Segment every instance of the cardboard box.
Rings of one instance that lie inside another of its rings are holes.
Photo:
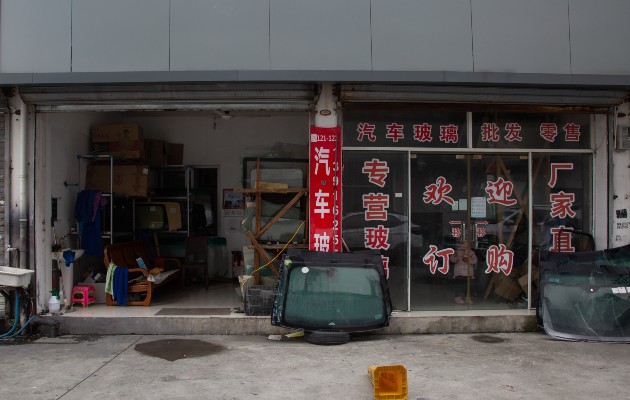
[[[162,140],[144,139],[144,149],[145,159],[146,163],[150,166],[163,166],[167,164],[167,153],[166,142]]]
[[[115,158],[126,159],[144,159],[144,145],[142,129],[138,124],[127,124],[125,125],[101,125],[92,127],[91,136],[91,145],[93,154],[112,154]]]
[[[183,158],[184,146],[183,144],[166,142],[167,164],[170,165],[183,165]]]
[[[509,301],[515,301],[521,293],[523,293],[522,289],[516,281],[509,277],[502,277],[497,284],[494,291],[495,294]]]
[[[147,197],[148,193],[148,172],[149,170],[147,165],[113,165],[113,193],[117,195],[130,196]],[[110,166],[105,164],[90,164],[87,168],[85,189],[100,190],[104,192],[110,192]]]

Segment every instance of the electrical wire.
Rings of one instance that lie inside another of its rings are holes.
[[[268,262],[262,266],[256,269],[252,272],[252,275],[271,264],[273,262],[281,255],[292,242],[295,237],[303,225],[305,224],[306,220],[304,220],[298,227],[289,240],[279,252]]]

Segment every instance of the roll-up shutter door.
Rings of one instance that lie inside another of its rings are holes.
[[[622,103],[627,95],[626,91],[619,89],[593,88],[584,88],[520,87],[461,86],[445,85],[379,84],[341,84],[339,88],[339,96],[344,107],[367,107],[371,104],[396,103],[413,105],[428,104],[456,104],[472,106],[481,105],[485,107],[489,105],[515,108],[544,107],[548,109],[558,108],[595,111],[607,112],[607,108]]]
[[[229,109],[235,111],[243,110],[282,111],[307,111],[311,109],[316,95],[316,85],[305,83],[243,84],[236,83],[224,83],[226,84],[170,85],[147,85],[143,86],[131,85],[108,86],[88,85],[63,87],[59,86],[33,86],[20,88],[20,94],[25,102],[35,105],[38,112],[83,111],[197,111]]]

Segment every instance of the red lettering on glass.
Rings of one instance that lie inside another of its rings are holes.
[[[558,134],[557,125],[554,123],[541,123],[540,126],[540,134],[542,138],[550,142],[554,142],[556,137]]]
[[[382,249],[386,250],[390,248],[390,244],[388,243],[389,229],[381,225],[376,226],[378,227],[368,227],[364,228],[364,244],[366,248],[373,249]]]
[[[557,193],[550,194],[550,198],[551,208],[550,213],[551,217],[556,217],[565,218],[568,216],[573,218],[577,215],[572,209],[573,204],[575,200],[575,193],[566,193],[563,191],[561,191]]]
[[[432,125],[426,124],[428,123],[424,123],[420,125],[413,125],[414,137],[414,141],[425,142],[431,142],[433,139],[431,133],[432,129]]]
[[[488,222],[486,221],[476,221],[475,223],[476,235],[478,238],[485,237],[486,235],[486,227],[488,224]]]
[[[560,170],[573,170],[575,164],[571,163],[551,163],[550,179],[548,183],[549,188],[554,188],[557,182],[557,177],[559,169]]]
[[[377,159],[373,159],[370,161],[365,161],[362,169],[362,173],[367,174],[369,182],[370,182],[382,188],[385,186],[385,180],[390,170],[386,161],[381,161]]]
[[[371,142],[375,142],[376,138],[374,134],[375,129],[375,125],[367,123],[359,123],[357,127],[357,131],[359,135],[358,134],[357,140],[362,142],[364,137],[368,137],[366,138]]]
[[[443,274],[447,274],[449,270],[449,256],[455,253],[454,249],[448,248],[438,251],[438,247],[434,245],[430,245],[430,249],[423,258],[423,263],[429,266],[431,274],[435,274],[436,270]],[[439,263],[438,262],[437,257],[440,257],[442,260],[442,267],[438,268]]]
[[[446,179],[441,176],[437,178],[436,183],[430,185],[425,187],[426,190],[423,194],[423,201],[428,204],[430,203],[436,205],[444,201],[451,205],[455,203],[453,199],[446,195],[452,191],[452,187],[450,184],[446,183]]]
[[[400,140],[404,139],[403,127],[404,126],[396,123],[393,123],[386,126],[387,129],[386,138],[391,140],[396,143]]]
[[[504,126],[507,132],[505,136],[505,140],[509,142],[513,142],[516,141],[520,142],[522,141],[522,137],[520,136],[521,130],[522,129],[520,124],[516,123],[508,123]]]
[[[517,199],[508,199],[512,195],[513,189],[513,185],[511,181],[506,181],[500,176],[496,182],[488,181],[485,190],[488,193],[489,197],[487,200],[487,204],[497,203],[505,206],[509,206],[513,205],[517,203]]]
[[[565,132],[565,140],[568,141],[579,141],[580,137],[580,125],[579,125],[572,123],[567,123],[563,128]]]
[[[571,244],[571,240],[572,236],[571,232],[573,228],[562,226],[550,229],[552,236],[552,245],[549,251],[556,252],[575,252],[575,248]]]
[[[389,262],[390,258],[385,256],[380,255],[382,259],[384,272],[385,274],[385,278],[388,279],[389,277]]]
[[[447,143],[457,143],[459,139],[458,134],[458,126],[452,124],[440,126],[440,141]]]
[[[486,260],[487,268],[485,271],[486,275],[491,272],[495,272],[497,273],[502,272],[506,275],[510,274],[513,266],[513,262],[514,254],[511,250],[507,250],[506,246],[503,244],[499,244],[499,246],[493,245],[488,248],[486,255]]]
[[[389,194],[377,193],[371,193],[362,195],[363,205],[365,209],[365,220],[368,221],[377,220],[386,221],[388,212],[386,208],[389,208]]]
[[[499,137],[498,132],[499,128],[496,123],[483,123],[481,127],[481,132],[482,136],[481,140],[484,142],[499,142]]]

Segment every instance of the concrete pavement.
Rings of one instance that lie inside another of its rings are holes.
[[[299,339],[272,341],[263,336],[217,335],[165,336],[161,335],[75,336],[64,335],[58,338],[40,338],[31,342],[0,345],[0,399],[182,399],[373,399],[373,389],[367,375],[368,365],[402,364],[408,369],[409,399],[555,399],[626,398],[630,388],[630,345],[556,341],[542,333],[501,333],[497,334],[388,335],[366,335],[339,346],[316,346]]]

